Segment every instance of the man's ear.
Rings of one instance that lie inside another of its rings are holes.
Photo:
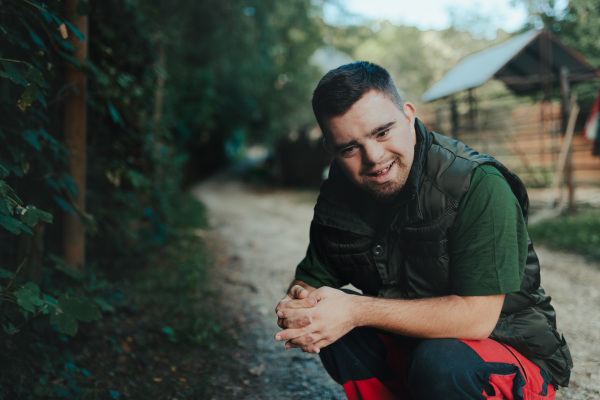
[[[416,136],[415,122],[416,118],[416,110],[413,104],[409,102],[405,102],[403,106],[403,110],[407,120],[413,141],[413,144],[417,145],[416,144],[417,141]]]
[[[409,123],[412,126],[414,124],[416,116],[416,110],[414,105],[410,102],[404,102],[403,107],[404,114],[405,114],[407,118]]]

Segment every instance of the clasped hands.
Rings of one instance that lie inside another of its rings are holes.
[[[283,329],[275,335],[275,341],[286,341],[285,345],[286,349],[295,348],[301,348],[303,352],[318,353],[323,348],[339,339],[356,326],[355,319],[352,313],[353,308],[352,303],[357,296],[353,296],[336,289],[325,287],[310,291],[300,285],[296,285],[291,287],[288,293],[278,304],[275,311],[278,317],[278,326]]]

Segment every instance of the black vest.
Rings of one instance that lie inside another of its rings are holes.
[[[418,119],[415,124],[418,142],[415,148],[415,160],[399,201],[391,207],[381,228],[375,230],[360,217],[368,201],[365,194],[354,186],[334,162],[328,180],[324,182],[315,210],[313,224],[328,260],[343,278],[368,295],[389,298],[412,299],[450,295],[448,244],[452,239],[451,234],[460,201],[469,190],[472,173],[478,165],[491,164],[499,170],[508,182],[521,207],[525,220],[528,216],[529,202],[525,188],[520,179],[492,157],[478,153],[462,143],[427,130]],[[540,267],[530,239],[529,250],[520,291],[507,294],[498,323],[490,337],[513,347],[549,374],[554,383],[564,386],[568,384],[572,362],[568,347],[563,337],[556,330],[555,313],[549,298],[540,286]]]

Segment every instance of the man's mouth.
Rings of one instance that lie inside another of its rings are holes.
[[[369,176],[376,177],[386,174],[394,164],[396,162],[394,161],[393,161],[386,167],[378,171],[371,173],[368,174]]]

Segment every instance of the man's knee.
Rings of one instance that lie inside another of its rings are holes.
[[[319,355],[324,366],[333,379],[342,384],[351,381],[357,381],[375,378],[382,380],[392,379],[391,372],[386,362],[387,351],[384,344],[378,335],[376,330],[369,328],[358,328],[351,331],[337,341],[322,349]]]
[[[481,394],[481,382],[477,375],[477,370],[484,362],[481,357],[464,343],[456,339],[430,339],[422,342],[416,346],[407,364],[406,379],[414,394],[419,398],[460,398],[467,399],[474,395]]]

